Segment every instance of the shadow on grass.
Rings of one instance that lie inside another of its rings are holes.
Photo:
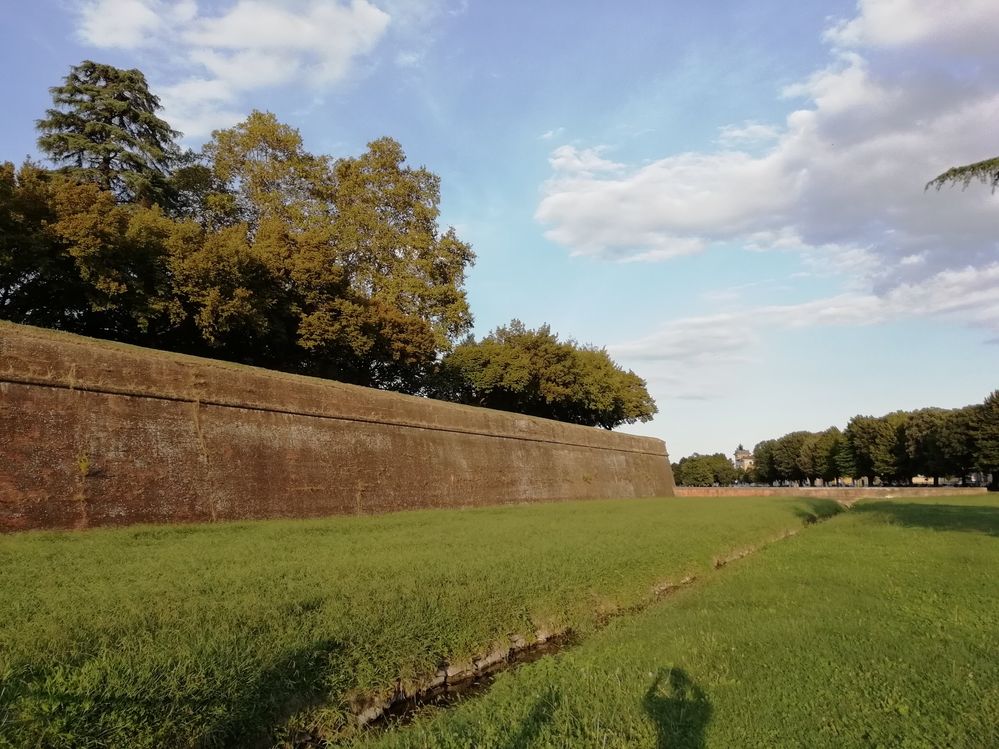
[[[525,749],[531,745],[535,739],[539,736],[546,725],[551,722],[561,703],[561,696],[558,690],[550,686],[546,693],[537,700],[526,718],[521,724],[518,731],[507,741],[501,745],[504,749]]]
[[[323,641],[286,657],[244,684],[230,684],[230,691],[189,689],[181,693],[151,689],[137,690],[132,683],[103,674],[108,683],[100,695],[94,696],[92,681],[81,675],[82,668],[65,665],[25,680],[10,689],[5,681],[0,681],[0,746],[129,746],[124,737],[140,735],[160,746],[239,747],[273,747],[272,735],[305,706],[319,704],[324,696],[318,689],[330,658],[345,649],[340,642]],[[20,728],[12,718],[18,712],[25,722]],[[8,736],[21,740],[6,744]]]
[[[643,708],[657,729],[657,749],[705,749],[704,733],[712,712],[711,705],[702,689],[688,677],[682,669],[671,669],[667,671],[660,669],[642,700]]]
[[[326,702],[329,690],[323,687],[325,677],[331,670],[331,661],[345,657],[347,648],[343,643],[333,640],[322,640],[286,656],[264,671],[240,693],[234,695],[224,718],[214,726],[210,740],[199,742],[201,746],[212,745],[243,747],[272,746],[275,733],[286,727],[292,718]]]
[[[891,501],[861,502],[854,507],[853,511],[866,515],[879,516],[889,523],[908,527],[947,531],[977,532],[992,536],[999,536],[999,507],[906,503]]]
[[[793,508],[796,516],[801,520],[803,524],[809,525],[836,515],[844,511],[844,509],[837,501],[830,499],[811,498],[800,500],[800,503]]]

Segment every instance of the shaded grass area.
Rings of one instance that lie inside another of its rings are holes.
[[[999,497],[907,501],[862,501],[850,513],[746,558],[633,617],[618,620],[577,648],[499,676],[489,693],[447,712],[424,715],[409,727],[361,738],[358,747],[688,747],[999,747]]]
[[[28,533],[0,538],[0,745],[60,747],[244,746],[308,730],[332,736],[349,729],[348,710],[358,696],[392,688],[397,677],[415,679],[432,673],[442,660],[458,661],[512,635],[567,625],[585,633],[603,613],[648,599],[653,585],[709,570],[715,557],[767,540],[813,516],[837,511],[833,502],[740,498],[601,501],[450,511],[419,511],[375,517],[136,528],[75,533]],[[553,696],[527,709],[549,714]]]

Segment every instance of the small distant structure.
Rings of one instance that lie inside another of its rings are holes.
[[[734,453],[734,464],[737,470],[741,472],[749,472],[755,467],[755,461],[752,452],[745,449],[740,443]]]

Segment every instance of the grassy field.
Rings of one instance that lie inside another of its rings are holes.
[[[839,509],[831,502],[739,498],[587,502],[454,511],[423,511],[375,517],[197,526],[147,527],[79,533],[28,533],[0,538],[0,746],[90,747],[245,746],[308,725],[335,736],[346,727],[349,704],[355,696],[389,688],[397,679],[431,674],[442,659],[459,660],[513,634],[530,634],[540,627],[570,626],[585,635],[601,613],[649,599],[653,585],[710,570],[714,559],[796,528],[811,516]],[[510,702],[501,714],[519,713],[520,703]]]
[[[486,695],[439,714],[424,714],[410,727],[368,736],[357,742],[362,747],[716,747],[941,747],[981,749],[999,744],[999,497],[862,502],[850,512],[732,564],[637,615],[619,619],[578,647],[500,676]]]

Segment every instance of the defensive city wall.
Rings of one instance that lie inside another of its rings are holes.
[[[674,495],[673,479],[663,441],[422,398],[101,341],[0,322],[0,531],[52,528],[79,528],[140,523],[313,517],[410,509],[594,498],[624,498]]]

